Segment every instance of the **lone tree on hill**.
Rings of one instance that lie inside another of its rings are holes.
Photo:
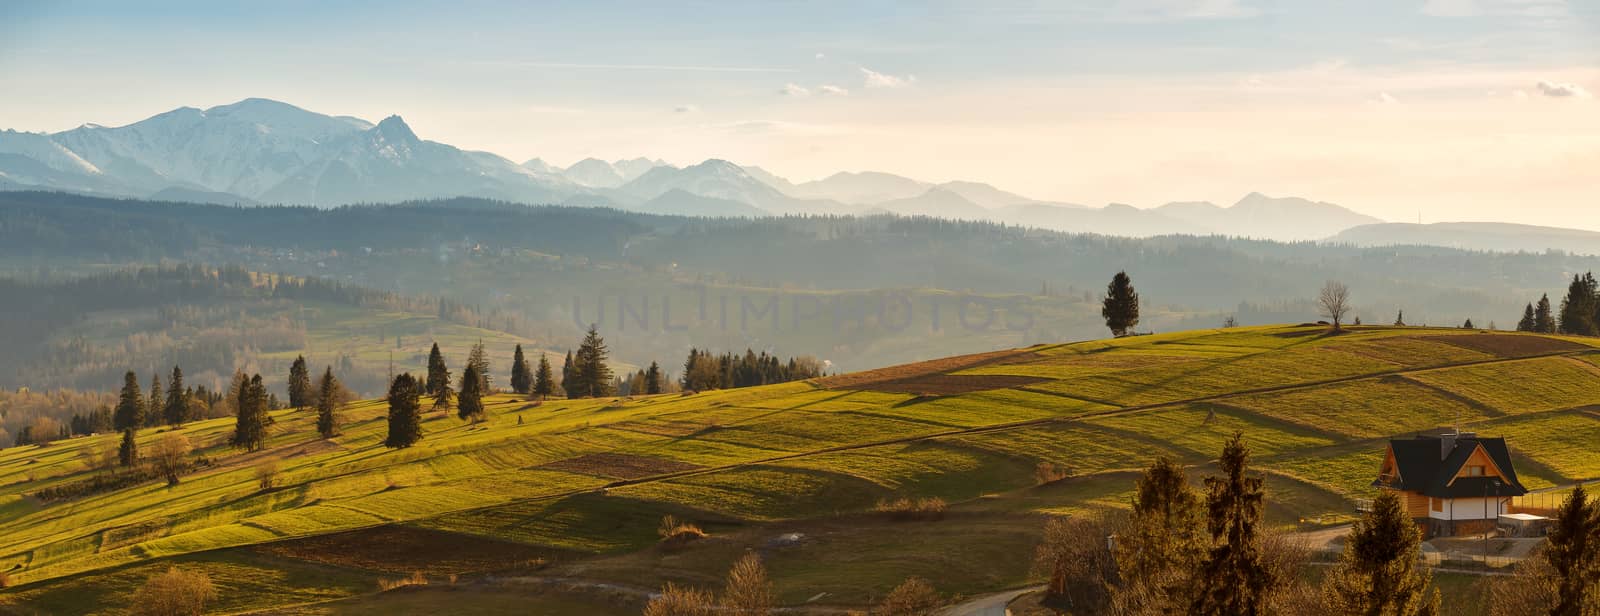
[[[343,402],[342,384],[336,379],[329,365],[319,381],[317,389],[318,393],[315,406],[317,411],[317,428],[319,435],[325,438],[331,438],[339,434],[339,428],[340,422],[336,412]]]
[[[510,383],[512,389],[515,393],[525,395],[530,393],[533,385],[534,377],[532,368],[525,358],[521,345],[517,344],[515,348]]]
[[[555,386],[553,371],[547,357],[542,353],[540,353],[539,364],[535,376],[533,388],[533,393],[541,398],[548,397],[554,394]]]
[[[1250,455],[1239,431],[1225,445],[1219,464],[1222,475],[1205,479],[1207,498],[1207,525],[1213,545],[1199,571],[1199,590],[1188,612],[1204,616],[1255,616],[1266,613],[1268,595],[1276,581],[1264,558],[1258,528],[1262,519],[1264,495],[1263,478],[1246,476]]]
[[[463,420],[467,420],[474,424],[481,422],[484,416],[483,392],[480,388],[481,380],[477,378],[476,367],[469,363],[462,375],[458,404],[458,417]]]
[[[296,357],[291,366],[287,386],[290,406],[297,409],[311,407],[314,403],[314,390],[309,373],[309,369],[303,355]]]
[[[218,599],[218,594],[209,577],[203,572],[183,571],[170,566],[166,572],[150,576],[142,587],[133,594],[130,612],[135,616],[198,616],[205,613],[207,605]]]
[[[1395,321],[1393,325],[1398,327],[1399,326],[1406,326],[1403,317],[1403,310],[1397,311],[1397,316]]]
[[[1181,613],[1192,601],[1194,587],[1191,577],[1206,557],[1207,539],[1204,535],[1202,503],[1199,495],[1190,486],[1183,466],[1171,458],[1161,455],[1143,474],[1137,482],[1132,513],[1114,548],[1119,576],[1129,588],[1120,593],[1125,603],[1139,603],[1137,613]]]
[[[441,386],[448,387],[450,382],[450,372],[436,341],[432,346],[427,363],[428,369],[425,386],[425,394],[431,396],[437,396]]]
[[[580,397],[599,397],[612,394],[612,372],[607,364],[608,350],[603,338],[599,335],[596,326],[591,325],[578,349],[574,359]]]
[[[1464,329],[1476,329],[1470,318],[1467,318],[1461,327]]]
[[[188,418],[188,410],[190,403],[190,395],[183,382],[183,375],[181,369],[175,365],[171,374],[161,415],[165,423],[174,426],[182,424]]]
[[[1124,336],[1139,323],[1139,297],[1131,282],[1130,277],[1123,271],[1119,271],[1108,285],[1107,292],[1103,300],[1102,314],[1107,326],[1116,337]]]
[[[1439,613],[1440,597],[1438,591],[1428,592],[1433,578],[1428,568],[1418,564],[1421,540],[1417,527],[1405,510],[1396,492],[1384,490],[1373,502],[1372,509],[1354,523],[1337,566],[1326,575],[1323,587],[1323,601],[1337,614],[1378,614],[1398,616],[1431,616]]]
[[[421,438],[420,394],[421,388],[415,378],[409,373],[403,373],[392,380],[387,397],[388,405],[388,431],[384,444],[390,448],[401,448],[410,447]]]
[[[163,435],[155,442],[151,452],[151,460],[154,470],[166,479],[169,486],[178,485],[180,475],[188,466],[187,458],[191,450],[191,445],[189,441],[182,433],[174,431]]]
[[[492,391],[492,380],[490,376],[490,365],[483,342],[479,340],[470,350],[467,362],[468,366],[474,368],[479,382],[479,390],[486,394]]]
[[[1535,323],[1533,331],[1541,333],[1556,333],[1556,321],[1552,312],[1552,308],[1547,294],[1542,294],[1540,299],[1535,308]]]
[[[236,425],[234,434],[230,440],[230,445],[254,452],[263,448],[266,436],[266,429],[270,422],[268,411],[269,402],[261,376],[256,374],[238,388],[238,396],[236,404]]]
[[[143,426],[145,401],[139,385],[137,375],[130,370],[125,373],[123,386],[120,393],[118,402],[113,415],[113,425],[115,429],[120,431]]]
[[[1537,327],[1536,314],[1533,304],[1530,301],[1526,306],[1522,317],[1516,326],[1516,330],[1520,332],[1535,332]]]
[[[663,384],[661,371],[657,362],[653,361],[645,372],[644,378],[645,388],[645,394],[657,394],[662,393],[662,388]]]
[[[1328,280],[1318,294],[1317,302],[1320,309],[1320,314],[1330,320],[1335,331],[1341,330],[1344,318],[1350,309],[1349,300],[1349,289],[1344,283],[1332,280]]]

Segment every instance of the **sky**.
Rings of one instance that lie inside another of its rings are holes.
[[[1154,0],[1046,2],[403,2],[107,2],[0,0],[0,128],[55,132],[86,123],[121,126],[179,106],[208,107],[255,96],[283,101],[317,112],[376,120],[398,113],[421,137],[520,161],[535,157],[563,166],[584,158],[660,158],[679,166],[719,157],[804,182],[840,171],[880,170],[930,181],[979,180],[1034,198],[1095,205],[1207,200],[1226,205],[1253,191],[1332,202],[1394,222],[1494,220],[1600,229],[1600,0],[1382,0],[1378,1]]]

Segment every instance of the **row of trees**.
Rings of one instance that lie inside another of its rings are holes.
[[[684,365],[680,383],[683,389],[693,391],[747,387],[815,378],[823,375],[824,367],[822,362],[811,356],[792,357],[785,361],[764,351],[758,354],[749,349],[742,355],[728,353],[718,356],[707,350],[691,349]]]
[[[1518,331],[1594,336],[1600,335],[1600,284],[1590,271],[1580,275],[1574,275],[1569,285],[1566,295],[1562,298],[1558,312],[1554,311],[1546,293],[1538,301],[1528,303],[1517,327]]]

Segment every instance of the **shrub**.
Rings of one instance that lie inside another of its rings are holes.
[[[134,614],[140,616],[198,616],[204,613],[206,604],[217,598],[217,593],[208,576],[201,572],[187,572],[170,566],[166,572],[151,576],[141,588],[134,593],[130,610]]]
[[[669,547],[680,547],[688,543],[704,538],[708,535],[699,527],[693,523],[682,521],[671,515],[667,515],[662,518],[658,531],[662,545]]]
[[[257,464],[254,468],[254,474],[262,491],[272,490],[276,485],[278,473],[278,466],[276,460],[267,460]]]
[[[911,577],[891,591],[873,613],[882,616],[931,616],[942,604],[942,600],[931,584],[920,577]]]
[[[1071,476],[1070,470],[1063,466],[1057,466],[1056,464],[1046,461],[1040,461],[1036,467],[1034,474],[1037,485],[1044,485],[1063,480]]]
[[[916,499],[904,497],[889,501],[881,501],[875,506],[875,511],[887,514],[893,521],[930,521],[942,519],[947,507],[946,502],[941,498],[935,497]]]
[[[664,587],[661,593],[651,598],[642,612],[643,616],[711,616],[716,613],[714,606],[715,600],[710,592],[691,588],[679,587],[669,582]]]
[[[774,602],[773,589],[765,568],[759,556],[752,552],[748,552],[734,563],[728,574],[726,587],[723,594],[721,603],[724,613],[740,616],[769,616]]]
[[[422,572],[418,571],[413,571],[410,575],[404,578],[394,579],[379,579],[378,584],[381,591],[388,591],[407,586],[424,586],[428,584],[428,580]]]

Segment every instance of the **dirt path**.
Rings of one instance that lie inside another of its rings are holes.
[[[982,596],[963,603],[947,607],[937,612],[937,616],[1008,616],[1007,606],[1019,596],[1032,592],[1043,590],[1043,585],[1005,591]]]

